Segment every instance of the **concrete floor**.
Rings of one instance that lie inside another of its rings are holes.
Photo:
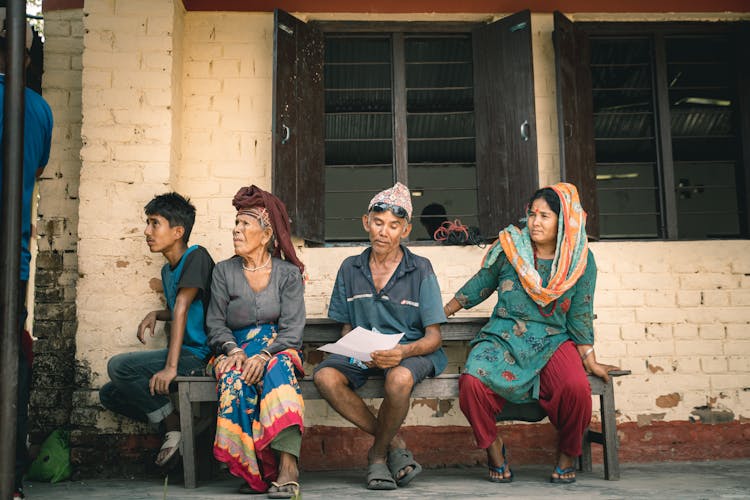
[[[391,499],[414,498],[440,499],[447,498],[465,499],[482,498],[576,498],[632,499],[636,498],[687,499],[750,499],[750,460],[704,462],[677,462],[642,464],[621,464],[621,481],[604,481],[601,466],[595,466],[592,473],[578,473],[578,482],[571,485],[553,485],[548,482],[550,466],[521,466],[514,468],[515,480],[510,484],[497,484],[486,481],[486,470],[476,467],[435,469],[426,470],[407,487],[391,491],[370,491],[364,488],[365,471],[315,472],[303,473],[301,479],[303,497],[307,500],[346,498],[387,498]],[[248,498],[235,492],[241,480],[225,476],[221,479],[200,483],[198,488],[186,491],[181,484],[168,484],[165,491],[164,481],[157,479],[98,479],[54,484],[40,483],[26,483],[26,494],[28,499],[47,498],[56,500],[171,499],[191,499]],[[250,498],[267,498],[261,494]]]

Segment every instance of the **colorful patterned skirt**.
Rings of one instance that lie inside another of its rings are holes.
[[[276,436],[287,427],[296,426],[303,432],[304,404],[297,381],[303,374],[301,351],[286,349],[275,354],[268,363],[261,381],[254,385],[248,385],[241,378],[241,373],[235,370],[222,374],[217,387],[219,404],[214,451],[216,459],[227,464],[231,473],[244,479],[251,488],[263,493],[277,476],[277,459],[270,445]],[[266,324],[234,332],[238,344],[249,357],[268,347],[276,337],[277,325]]]

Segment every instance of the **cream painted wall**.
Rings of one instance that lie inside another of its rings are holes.
[[[235,213],[230,201],[239,187],[254,184],[266,189],[271,187],[271,154],[273,15],[264,13],[190,13],[185,17],[185,30],[182,79],[184,84],[182,142],[182,166],[179,176],[179,190],[191,196],[199,210],[193,240],[206,245],[218,261],[233,255],[231,236]]]
[[[143,349],[135,336],[138,323],[148,311],[163,308],[159,271],[164,259],[148,252],[143,235],[144,222],[143,206],[156,194],[172,190],[180,164],[176,128],[180,126],[181,97],[180,73],[180,60],[173,57],[181,42],[182,4],[167,0],[85,1],[82,69],[82,138],[79,200],[77,313],[78,327],[76,335],[77,362],[89,370],[93,387],[97,388],[107,379],[106,362],[113,354]],[[98,412],[98,426],[110,429],[118,424],[109,412]],[[85,393],[83,387],[77,398],[94,406],[99,400],[95,391]],[[166,344],[162,334],[147,342],[147,348],[161,347]]]
[[[142,206],[155,194],[174,188],[191,197],[199,210],[192,241],[206,246],[217,261],[231,256],[230,233],[234,217],[230,199],[240,186],[253,183],[270,188],[273,15],[269,13],[237,13],[181,12],[168,0],[136,2],[87,2],[83,65],[83,164],[80,187],[78,318],[78,357],[92,368],[94,389],[106,380],[106,360],[114,354],[140,348],[135,338],[135,328],[144,313],[161,305],[157,278],[162,258],[148,253],[142,237]],[[746,241],[718,242],[617,242],[592,244],[601,271],[596,297],[599,358],[633,370],[633,375],[618,382],[617,400],[622,420],[687,420],[695,406],[711,405],[732,410],[737,418],[750,416],[750,309],[750,244]],[[540,180],[547,185],[559,179],[555,85],[551,15],[532,15]],[[298,241],[300,254],[310,272],[305,297],[309,317],[324,317],[336,270],[343,257],[360,252],[363,247],[305,248]],[[477,269],[484,250],[476,248],[415,247],[414,251],[431,259],[446,299]],[[416,401],[406,424],[466,424],[456,405],[441,416],[422,402]],[[348,425],[322,402],[307,402],[307,424]],[[438,16],[425,14],[408,20],[480,19],[475,16]],[[466,349],[458,348],[450,352],[452,370],[462,364]],[[471,314],[488,314],[492,299]],[[163,332],[159,332],[152,346],[164,345]],[[340,14],[326,18],[341,19],[363,18]],[[102,428],[115,425],[107,420],[99,420]],[[378,21],[399,17],[369,16]],[[148,30],[156,22],[164,29]]]

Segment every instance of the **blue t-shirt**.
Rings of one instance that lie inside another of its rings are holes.
[[[406,247],[401,246],[404,256],[386,285],[380,292],[376,291],[369,265],[371,248],[367,248],[362,254],[345,259],[339,270],[332,294],[328,312],[328,316],[335,321],[369,329],[375,329],[384,334],[395,334],[404,333],[400,343],[408,344],[424,337],[425,327],[446,322],[439,285],[429,260],[411,253]],[[447,358],[442,348],[426,356],[434,363],[435,375],[441,374],[447,364]]]
[[[49,159],[53,121],[51,109],[45,100],[33,90],[25,88],[24,151],[22,190],[21,250],[20,277],[21,281],[28,281],[31,255],[29,248],[29,243],[31,231],[31,200],[36,178],[36,172],[45,166]],[[3,133],[4,99],[0,99],[0,138]],[[0,93],[5,94],[5,76],[0,73]],[[3,156],[0,155],[0,193],[2,189]],[[0,205],[0,220],[2,220],[2,209]]]
[[[176,266],[172,268],[168,263],[163,266],[161,273],[164,292],[168,308],[173,313],[177,296],[180,288],[198,288],[199,291],[188,310],[183,340],[183,347],[201,359],[206,359],[210,353],[207,341],[205,322],[205,314],[210,300],[211,278],[214,262],[204,247],[193,245],[187,249]]]

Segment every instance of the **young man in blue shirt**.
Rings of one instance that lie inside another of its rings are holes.
[[[398,182],[394,187],[381,192],[372,199],[362,220],[364,229],[368,232],[371,244],[362,254],[347,258],[340,267],[329,306],[329,317],[343,324],[342,336],[358,326],[385,334],[405,334],[393,349],[371,352],[372,361],[365,364],[339,355],[330,355],[317,368],[313,378],[320,393],[338,413],[364,431],[374,436],[375,440],[368,453],[367,489],[389,490],[409,483],[422,469],[397,433],[408,413],[410,396],[413,388],[426,377],[440,375],[448,362],[443,351],[440,324],[446,321],[442,306],[439,285],[429,260],[414,254],[400,243],[410,234],[412,205],[408,188]],[[385,376],[383,402],[376,416],[355,391],[370,375],[379,373]]]
[[[176,193],[158,195],[145,206],[147,224],[144,233],[151,253],[162,253],[167,260],[161,273],[167,308],[149,312],[138,326],[137,338],[144,345],[146,332],[153,336],[157,321],[171,321],[167,349],[120,354],[110,358],[107,369],[111,380],[100,389],[100,400],[106,408],[136,420],[164,425],[166,433],[164,442],[155,462],[159,466],[166,465],[179,449],[181,442],[178,417],[169,398],[169,386],[177,376],[202,375],[210,354],[205,331],[205,314],[210,298],[210,285],[214,262],[204,247],[197,245],[187,247],[195,216],[195,208],[188,200]]]

